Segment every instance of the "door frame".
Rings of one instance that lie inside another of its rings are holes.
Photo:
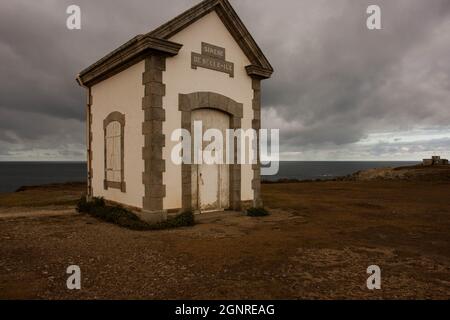
[[[196,92],[188,94],[179,94],[179,109],[181,112],[181,128],[191,132],[191,126],[192,122],[191,115],[191,111],[199,109],[214,109],[224,112],[230,116],[230,129],[240,129],[243,116],[243,104],[237,102],[230,98],[220,94],[212,92]],[[237,160],[237,152],[238,142],[236,137],[234,137],[234,159],[233,164],[229,164],[229,199],[230,209],[237,211],[241,209],[241,166]],[[192,165],[182,163],[182,210],[192,210]]]

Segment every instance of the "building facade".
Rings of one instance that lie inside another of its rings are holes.
[[[153,31],[146,34],[137,36],[80,73],[76,81],[88,90],[87,116],[88,196],[99,197],[137,209],[146,220],[160,220],[165,218],[168,212],[191,210],[200,212],[229,209],[240,210],[245,206],[261,206],[259,156],[257,163],[239,164],[176,164],[171,157],[173,149],[178,143],[172,139],[173,132],[182,128],[192,133],[194,121],[202,121],[204,130],[210,128],[224,132],[228,129],[261,129],[261,80],[269,78],[274,70],[227,0],[206,0]]]

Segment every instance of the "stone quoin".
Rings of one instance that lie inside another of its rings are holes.
[[[149,33],[138,35],[79,73],[76,81],[87,90],[87,103],[86,107],[87,135],[88,197],[98,197],[133,208],[147,221],[160,221],[166,219],[167,214],[191,210],[198,212],[228,210],[240,210],[249,206],[261,206],[259,155],[256,163],[241,164],[236,161],[230,164],[182,164],[171,162],[171,152],[177,142],[171,140],[171,132],[181,128],[192,132],[194,121],[202,121],[204,130],[215,129],[225,132],[229,129],[253,129],[258,133],[261,126],[261,80],[270,78],[273,68],[227,0],[205,0]]]

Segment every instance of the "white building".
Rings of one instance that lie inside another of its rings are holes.
[[[150,33],[137,36],[81,72],[76,80],[88,90],[87,114],[88,184],[88,195],[106,199],[133,208],[148,220],[160,220],[165,218],[168,212],[178,212],[186,210],[205,211],[231,209],[240,211],[243,207],[260,205],[260,166],[252,164],[175,164],[171,159],[172,148],[179,142],[171,141],[171,134],[176,129],[182,128],[190,130],[194,120],[202,120],[204,128],[213,127],[222,131],[228,128],[259,129],[261,116],[261,80],[269,78],[274,70],[227,0],[205,0]]]

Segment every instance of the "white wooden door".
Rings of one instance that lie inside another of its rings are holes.
[[[229,208],[229,166],[225,164],[192,164],[192,204],[193,208],[202,212],[223,210]],[[207,129],[216,129],[222,131],[222,138],[225,139],[226,129],[229,128],[229,116],[222,112],[211,109],[200,109],[192,112],[192,134],[194,131],[194,121],[202,121],[203,135]],[[223,146],[222,150],[223,159],[225,159],[225,140],[223,140]],[[202,146],[202,150],[211,143],[205,141]]]

